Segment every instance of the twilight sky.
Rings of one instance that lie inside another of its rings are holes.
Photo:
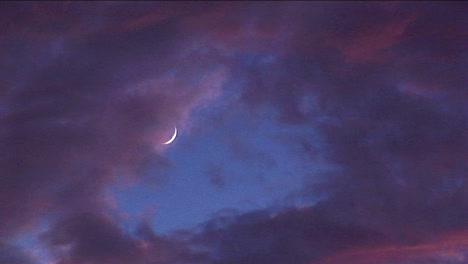
[[[464,2],[78,2],[0,2],[0,264],[462,264],[468,262],[468,52],[468,4]],[[171,137],[175,125],[180,133],[171,145],[162,144]]]

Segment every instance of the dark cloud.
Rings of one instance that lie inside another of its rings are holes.
[[[138,1],[131,3],[119,3],[105,2],[99,3],[71,2],[28,3],[6,3],[2,4],[2,11],[3,22],[1,25],[3,34],[0,37],[7,38],[12,35],[16,37],[29,37],[44,40],[57,37],[61,38],[65,37],[78,38],[97,32],[110,31],[116,32],[121,31],[130,31],[150,25],[165,23],[169,20],[173,20],[182,17],[195,14],[205,10],[210,9],[211,3],[203,3],[187,2],[186,6],[167,2],[154,2]]]
[[[138,226],[135,235],[128,234],[119,226],[116,220],[101,214],[85,213],[72,216],[62,220],[57,223],[47,232],[42,235],[42,238],[51,250],[60,264],[97,263],[114,263],[119,264],[136,263],[168,264],[171,263],[177,264],[194,263],[205,263],[206,259],[206,254],[201,252],[194,252],[188,248],[183,242],[173,238],[157,236],[147,224],[143,223]]]
[[[55,224],[50,231],[43,235],[43,239],[47,242],[59,259],[59,263],[67,264],[78,263],[143,263],[143,257],[140,251],[139,245],[129,236],[124,233],[112,220],[104,216],[91,214],[84,214],[72,217]]]
[[[216,249],[218,261],[213,263],[309,263],[342,248],[353,246],[371,245],[383,241],[383,236],[378,233],[356,225],[339,223],[321,215],[317,209],[298,209],[278,214],[274,214],[263,211],[249,213],[238,217],[224,229],[221,221],[221,227],[214,220],[206,224],[204,237],[198,238],[203,242],[210,244]]]
[[[154,233],[154,232],[148,223],[143,223],[138,226],[136,233],[140,237],[145,241],[143,245],[144,251],[150,263],[160,264],[168,264],[172,263],[181,264],[191,264],[206,263],[210,261],[209,251],[205,249],[193,249],[188,246],[186,237],[191,236],[191,234],[181,234],[180,238],[177,234],[171,237],[167,236],[161,236]]]

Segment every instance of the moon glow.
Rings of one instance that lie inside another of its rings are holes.
[[[178,128],[174,127],[174,133],[172,137],[166,142],[162,144],[167,144],[165,145],[172,143],[175,139],[177,135],[177,129]]]

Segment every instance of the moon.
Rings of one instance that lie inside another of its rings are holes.
[[[175,139],[177,135],[177,129],[174,125],[174,133],[172,137],[166,142],[162,144],[167,144],[165,145],[172,143]]]

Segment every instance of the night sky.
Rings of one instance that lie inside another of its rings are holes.
[[[468,3],[462,2],[69,2],[0,2],[0,264],[468,264]],[[162,144],[172,137],[175,126],[179,133],[171,144]]]

